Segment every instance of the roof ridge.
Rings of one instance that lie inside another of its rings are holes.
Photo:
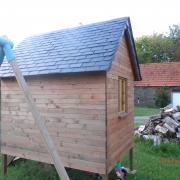
[[[155,65],[153,64],[157,65],[158,63],[158,65],[171,64],[176,63],[180,63],[180,60],[179,62],[177,61],[173,61],[171,62],[167,62],[155,63],[151,63],[139,64],[142,65]]]
[[[73,30],[82,28],[95,25],[106,23],[116,21],[124,20],[128,20],[129,17],[127,16],[124,17],[111,19],[102,21],[95,22],[91,23],[91,22],[87,24],[79,25],[81,26],[67,27],[61,29],[55,30],[54,30],[42,33],[31,35],[25,38],[24,40],[26,39],[30,39],[36,37],[42,36],[53,33],[57,33],[61,31],[63,32],[64,31]]]

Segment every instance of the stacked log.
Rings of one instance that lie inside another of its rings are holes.
[[[135,134],[139,136],[141,136],[145,139],[153,139],[155,142],[155,139],[159,138],[162,139],[175,139],[178,141],[180,141],[180,106],[173,108],[169,106],[165,107],[166,108],[161,109],[160,113],[149,117],[149,119],[145,125],[141,125],[138,130],[135,131]]]

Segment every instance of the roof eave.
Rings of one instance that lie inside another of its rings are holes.
[[[140,71],[139,61],[137,55],[134,41],[131,25],[130,20],[128,17],[128,26],[125,31],[125,33],[124,33],[127,40],[127,44],[129,48],[129,51],[132,65],[135,77],[135,81],[141,81],[142,79]]]

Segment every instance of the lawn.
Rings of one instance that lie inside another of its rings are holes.
[[[159,113],[160,111],[160,109],[159,108],[155,108],[141,107],[135,107],[134,111],[134,115],[137,116],[148,116]]]
[[[128,175],[125,180],[179,180],[180,174],[180,150],[179,145],[175,144],[163,144],[158,147],[154,147],[150,141],[146,142],[138,140],[140,139],[135,139],[134,159],[137,172],[136,175]],[[28,160],[18,160],[15,164],[10,166],[8,170],[8,176],[6,180],[59,180],[55,170],[52,166],[45,166],[36,162]],[[68,173],[71,179],[72,180],[93,180],[93,178],[89,176],[85,173],[81,171],[68,169]],[[126,168],[128,164],[127,156],[122,161],[122,163]],[[115,180],[114,173],[111,173],[109,179],[111,180]],[[2,180],[2,175],[1,178]]]

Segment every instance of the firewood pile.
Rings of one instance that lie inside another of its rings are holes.
[[[177,108],[172,108],[171,106],[167,106],[167,107],[161,109],[160,113],[152,116],[148,118],[150,119],[148,121],[145,125],[141,125],[135,132],[135,136],[136,135],[143,137],[145,139],[153,139],[155,144],[160,144],[160,141],[164,139],[168,140],[169,139],[175,139],[178,141],[180,141],[180,106],[175,107]]]

